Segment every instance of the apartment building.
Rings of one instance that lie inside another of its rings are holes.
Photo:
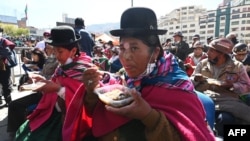
[[[157,25],[161,28],[169,30],[168,31],[166,35],[160,37],[161,39],[161,41],[165,41],[167,38],[171,38],[176,31],[182,31],[182,32],[184,36],[184,40],[185,40],[189,43],[191,43],[193,35],[199,33],[199,18],[200,16],[205,14],[206,13],[206,9],[201,7],[202,6],[184,6],[186,7],[181,7],[172,11],[168,14],[162,17],[158,20],[159,25]]]
[[[167,38],[171,38],[173,33],[176,31],[182,31],[183,35],[185,36],[184,40],[188,43],[192,43],[192,36],[195,34],[200,34],[201,41],[205,43],[207,37],[211,36],[216,37],[225,37],[228,33],[232,32],[236,33],[238,38],[241,42],[250,43],[250,0],[225,0],[220,4],[218,5],[217,9],[208,11],[200,6],[189,6],[183,7],[176,9],[169,13],[159,19],[159,27],[169,30],[167,34],[161,37],[161,41],[165,41]]]

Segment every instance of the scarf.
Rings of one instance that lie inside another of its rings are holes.
[[[82,72],[93,65],[91,63],[91,58],[86,55],[87,54],[82,53],[81,56],[75,58],[72,63],[58,67],[52,77],[52,82],[60,82],[60,84],[66,88],[65,93],[65,98],[66,112],[65,119],[63,125],[63,139],[66,141],[73,140],[77,140],[85,135],[88,129],[89,131],[89,126],[91,122],[90,118],[86,116],[83,106],[83,100],[85,88],[83,83],[81,81]],[[50,117],[55,106],[58,97],[57,93],[53,92],[54,93],[48,93],[44,94],[39,103],[36,109],[28,118],[30,121],[30,127],[31,131],[35,131],[37,129],[47,121]]]
[[[73,60],[74,61],[68,64],[62,65],[57,68],[53,76],[51,77],[54,78],[55,78],[59,76],[68,77],[81,81],[82,77],[82,72],[83,72],[88,68],[92,67],[94,65],[88,61],[91,61],[91,59],[87,59],[87,57],[85,60],[81,59],[77,59]]]
[[[127,82],[129,88],[136,88],[137,91],[141,91],[141,88],[148,85],[152,85],[166,88],[171,89],[179,89],[192,93],[194,93],[194,87],[191,81],[184,71],[179,67],[178,63],[173,54],[169,53],[165,53],[163,57],[162,57],[156,62],[156,66],[152,72],[147,76],[140,76],[137,78],[129,78],[125,75]]]
[[[141,76],[137,78],[128,78],[126,75],[127,85],[130,88],[135,88],[136,90],[146,94],[143,98],[154,108],[162,110],[163,112],[166,111],[165,114],[169,111],[173,111],[177,110],[173,107],[180,107],[178,106],[174,105],[178,103],[170,103],[166,106],[164,103],[167,101],[171,101],[178,98],[183,97],[190,100],[194,97],[182,92],[183,90],[191,94],[195,94],[194,91],[194,87],[191,81],[184,71],[179,67],[177,61],[174,56],[170,53],[166,53],[165,55],[156,62],[156,66],[152,72],[147,76]],[[102,136],[124,124],[130,121],[131,119],[121,116],[115,114],[111,112],[107,112],[103,104],[102,103],[98,103],[94,112],[93,113],[93,125],[92,129],[94,136]],[[147,86],[154,86],[163,88],[170,89],[169,91],[173,91],[178,94],[171,96],[173,97],[166,98],[162,95],[169,95],[167,94],[157,94],[161,97],[156,97],[151,93],[145,92],[146,89],[141,89]],[[182,114],[176,113],[175,116],[182,118]],[[172,120],[177,123],[178,121],[174,118]],[[158,103],[160,98],[163,102]],[[174,116],[170,114],[173,118]],[[198,105],[200,106],[200,102]]]

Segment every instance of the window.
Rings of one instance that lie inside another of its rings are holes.
[[[247,12],[249,10],[247,8],[243,8],[243,12]]]
[[[232,15],[232,19],[236,19],[240,18],[240,15],[238,14],[236,15]]]
[[[186,7],[182,7],[182,10],[186,10],[188,8]]]
[[[194,11],[189,11],[189,14],[194,14]]]
[[[173,27],[169,27],[170,30],[173,30]]]
[[[230,29],[233,31],[237,31],[238,29],[238,27]]]
[[[233,21],[232,23],[231,21],[231,25],[239,25],[239,21]]]
[[[186,15],[188,13],[186,12],[182,12],[182,15]]]
[[[247,22],[244,20],[242,20],[242,24],[245,24]]]
[[[250,17],[250,14],[248,12],[247,17]]]
[[[192,40],[193,36],[189,36],[189,40]]]
[[[250,30],[250,27],[246,27],[246,30]]]
[[[211,13],[207,15],[209,16],[207,17],[215,17],[215,13]]]
[[[183,28],[187,28],[187,25],[183,25]]]
[[[220,26],[225,26],[225,23],[220,23]]]
[[[232,11],[233,15],[235,13],[239,13],[240,11],[240,9],[233,9]]]
[[[196,31],[194,30],[189,30],[189,33],[194,33]]]
[[[224,29],[220,29],[220,32],[224,32]]]
[[[191,24],[190,27],[195,27],[195,24]]]
[[[187,17],[182,17],[181,20],[183,21],[187,19]]]
[[[246,34],[245,37],[250,37],[250,34]]]
[[[207,21],[206,20],[202,20],[198,23],[200,24],[207,23]]]
[[[214,27],[214,24],[210,24],[209,26],[208,24],[208,28],[210,28]]]
[[[200,31],[200,34],[206,34],[206,31]]]
[[[247,20],[247,24],[250,24],[250,20]]]
[[[208,22],[214,22],[216,20],[212,19],[208,19]]]
[[[196,18],[193,16],[189,16],[188,19],[190,20],[194,20]]]
[[[245,27],[241,27],[241,30],[245,30]]]
[[[187,33],[187,30],[183,30],[185,31],[182,31],[182,33]]]
[[[190,6],[189,9],[194,9],[194,6]]]
[[[174,24],[172,23],[174,22],[170,22],[170,25]]]
[[[224,16],[219,19],[221,20],[225,20],[225,16]]]
[[[199,29],[203,29],[207,27],[204,25],[199,27],[201,28]]]
[[[242,18],[246,18],[246,14],[242,14]]]
[[[177,26],[176,25],[176,29],[179,29],[181,27]]]
[[[210,34],[214,33],[214,30],[208,30],[207,33]]]

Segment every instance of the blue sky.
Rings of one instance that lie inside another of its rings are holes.
[[[158,18],[172,11],[173,10],[182,6],[200,5],[208,10],[215,10],[219,3],[223,2],[221,0],[1,0],[0,9],[0,15],[6,15],[15,16],[19,19],[26,16],[24,11],[26,3],[28,4],[28,25],[37,27],[42,28],[54,27],[57,21],[62,21],[62,14],[67,13],[69,17],[74,18],[78,17],[82,17],[85,21],[86,26],[88,25],[95,24],[115,22],[119,22],[122,12],[131,6],[132,1],[134,7],[139,6],[148,7],[154,10]]]

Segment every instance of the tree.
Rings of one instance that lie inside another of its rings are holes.
[[[0,23],[0,27],[3,29],[3,33],[8,36],[15,37],[23,35],[25,36],[30,34],[29,33],[28,29],[22,28],[17,28],[17,27],[13,25],[9,25],[3,24]]]

